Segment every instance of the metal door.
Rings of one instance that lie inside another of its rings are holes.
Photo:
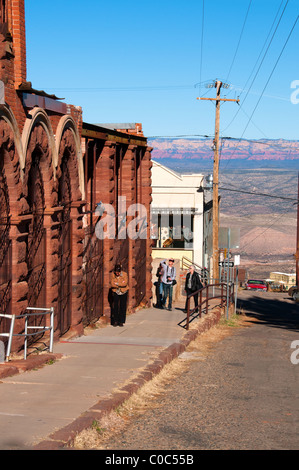
[[[10,227],[8,189],[3,171],[0,171],[0,246],[0,314],[11,314],[12,279],[11,281],[12,274],[11,269],[11,241],[9,237]],[[0,333],[8,333],[10,326],[10,321],[0,316]],[[3,340],[4,336],[0,338]]]
[[[32,218],[28,226],[27,250],[26,257],[28,273],[27,275],[28,291],[28,306],[35,307],[46,307],[46,231],[44,227],[44,196],[42,175],[38,163],[38,159],[33,156],[33,160],[29,175],[28,184],[28,201]],[[28,322],[30,326],[45,326],[45,315],[34,315]],[[29,337],[28,341],[31,345],[38,340],[43,334],[35,336]]]
[[[71,206],[71,184],[67,161],[65,157],[62,162],[62,174],[59,183],[59,204],[64,207],[59,216],[59,275],[58,298],[58,327],[62,336],[71,326],[72,279],[72,235]]]
[[[38,163],[34,161],[30,171],[28,183],[28,199],[32,218],[29,224],[28,230],[27,253],[27,257],[28,275],[27,279],[28,285],[28,305],[34,307],[45,307],[46,301],[46,233],[44,226],[44,196],[42,176]]]
[[[146,240],[139,238],[135,240],[134,259],[135,257],[135,281],[136,279],[135,293],[136,307],[140,304],[145,295],[146,291]]]
[[[94,234],[86,237],[87,241],[85,256],[84,274],[85,280],[85,316],[84,321],[85,325],[89,324],[93,321],[95,321],[103,315],[103,272],[104,268],[103,263],[103,240],[99,239]]]

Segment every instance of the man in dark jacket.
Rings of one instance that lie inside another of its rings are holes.
[[[202,288],[203,286],[200,279],[199,275],[195,270],[193,265],[192,264],[189,268],[189,272],[187,273],[185,285],[185,290],[187,295],[185,307],[185,311],[186,313],[187,309],[188,296]],[[195,305],[195,308],[198,309],[198,293],[193,296]]]

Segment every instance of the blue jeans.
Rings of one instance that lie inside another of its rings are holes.
[[[162,283],[163,285],[163,305],[165,305],[167,300],[168,295],[169,297],[168,304],[168,308],[172,308],[172,300],[173,288],[172,284],[168,284]]]

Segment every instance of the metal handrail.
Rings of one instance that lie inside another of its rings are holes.
[[[19,315],[0,314],[0,317],[11,319],[10,329],[8,333],[0,333],[0,336],[8,337],[8,342],[6,354],[6,362],[8,362],[11,351],[12,340],[14,336],[24,336],[24,359],[27,360],[27,354],[28,336],[33,336],[42,333],[46,331],[50,331],[49,351],[53,353],[54,327],[54,307],[46,308],[27,307],[26,309],[32,313],[26,313]],[[50,326],[40,326],[28,325],[28,318],[34,316],[39,315],[45,315],[49,313],[50,315]],[[20,318],[25,318],[25,326],[24,333],[13,333],[14,329],[15,320]],[[29,334],[28,330],[32,330],[34,329],[39,331],[31,332]]]
[[[193,262],[188,258],[185,256],[183,256],[181,260],[182,263],[181,268],[184,269],[184,266],[188,267],[191,265],[193,265],[194,266],[196,271],[199,271],[201,276],[205,281],[206,278],[207,280],[209,275],[209,271],[207,268],[203,267],[198,264]]]
[[[194,292],[187,296],[187,315],[186,320],[186,329],[189,330],[190,316],[198,310],[198,315],[201,319],[202,311],[202,307],[204,304],[206,305],[205,310],[207,315],[209,306],[208,302],[213,299],[220,298],[220,307],[223,308],[224,303],[230,303],[232,299],[234,292],[234,285],[228,284],[228,290],[226,283],[221,283],[217,284],[209,284]],[[199,295],[198,303],[198,307],[194,307],[191,311],[190,306],[191,298],[197,294]],[[212,292],[216,291],[214,287],[221,288],[221,295],[208,295],[211,291],[208,289],[213,288]],[[202,299],[204,290],[206,290],[206,295],[204,300]],[[231,292],[231,287],[233,288]]]

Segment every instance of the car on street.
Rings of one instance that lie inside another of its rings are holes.
[[[246,284],[246,290],[256,290],[267,291],[267,285],[266,281],[257,279],[249,279]]]
[[[297,300],[298,297],[299,299],[299,291],[297,286],[293,286],[291,287],[290,287],[288,291],[288,295],[294,299],[292,300]]]

